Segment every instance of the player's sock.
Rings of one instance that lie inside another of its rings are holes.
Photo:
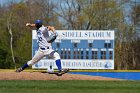
[[[20,68],[23,70],[28,67],[30,66],[26,63]]]
[[[63,70],[62,69],[61,64],[61,60],[59,58],[57,61],[56,59],[56,64],[58,68],[59,71]]]

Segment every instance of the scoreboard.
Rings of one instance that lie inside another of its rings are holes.
[[[58,36],[57,38],[52,44],[53,49],[59,53],[61,57],[62,65],[63,68],[76,69],[114,69],[114,31],[112,30],[57,30]],[[58,69],[57,68],[55,64],[55,60],[54,60],[48,56],[47,56],[40,60],[40,61],[31,67],[34,69],[45,69],[52,65],[54,69]],[[36,32],[34,29],[32,32],[32,56],[34,56],[38,49],[38,46]],[[51,34],[50,32],[49,34]]]

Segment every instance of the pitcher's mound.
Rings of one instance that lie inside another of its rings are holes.
[[[85,75],[73,74],[68,74],[70,73],[65,74],[62,76],[57,76],[53,74],[50,74],[38,72],[19,72],[21,73],[13,72],[0,72],[0,80],[119,80],[121,79],[110,78],[98,76],[89,76]]]

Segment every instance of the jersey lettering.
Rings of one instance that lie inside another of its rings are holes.
[[[42,35],[41,31],[37,31],[37,33],[38,41],[42,41]]]

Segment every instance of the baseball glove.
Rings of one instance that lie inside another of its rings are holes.
[[[56,38],[58,35],[56,32],[55,34],[51,34],[47,40],[48,43],[50,43],[54,42]]]

